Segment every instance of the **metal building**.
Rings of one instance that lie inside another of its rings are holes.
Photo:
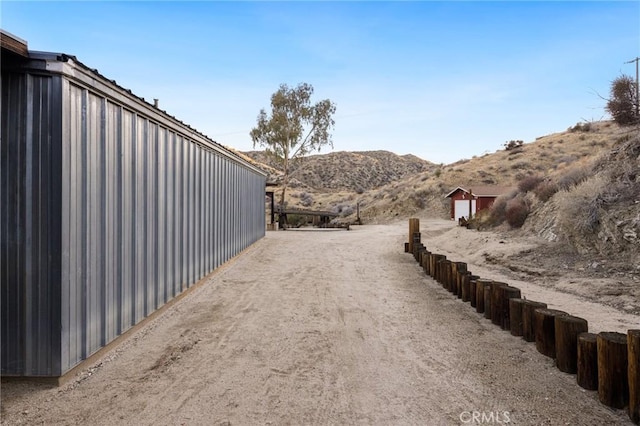
[[[265,235],[265,173],[247,161],[86,66],[70,55],[29,51],[24,41],[2,32],[1,84],[0,215],[1,235],[1,372],[3,376],[61,376],[242,250]]]

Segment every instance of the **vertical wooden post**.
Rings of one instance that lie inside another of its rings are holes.
[[[502,289],[508,285],[502,282],[494,282],[491,287],[491,309],[490,318],[493,324],[501,326],[502,322],[502,311],[503,293]]]
[[[597,350],[597,335],[593,333],[583,332],[578,335],[577,348],[577,381],[578,385],[587,390],[598,390],[598,373]]]
[[[628,358],[627,337],[625,334],[613,332],[602,332],[597,334],[598,372],[598,394],[600,402],[608,406],[620,409],[625,407],[629,401],[628,364]]]
[[[629,392],[629,416],[632,422],[636,424],[640,424],[640,329],[634,329],[632,330],[628,330],[627,339],[628,337],[628,370]]]
[[[467,272],[467,263],[463,262],[456,262],[456,274],[454,278],[456,291],[455,292],[458,298],[461,299],[462,297],[462,287],[463,277]]]
[[[536,349],[542,354],[552,358],[556,358],[555,335],[555,321],[558,316],[568,315],[566,312],[554,309],[538,308],[535,311],[535,333]]]
[[[496,283],[492,281],[493,282],[485,284],[484,289],[484,317],[491,320],[492,314],[492,294],[493,288]]]
[[[533,342],[536,340],[535,335],[535,319],[534,315],[535,309],[540,308],[546,308],[548,304],[529,300],[525,300],[522,309],[523,339],[528,342]]]
[[[469,298],[470,304],[474,309],[476,306],[476,291],[477,281],[480,277],[473,275],[470,277],[469,292]]]
[[[470,300],[470,288],[471,276],[471,272],[465,272],[465,273],[461,275],[461,297],[463,302],[469,302]]]
[[[490,285],[491,280],[481,279],[476,279],[476,313],[484,313],[485,311],[484,297],[485,291],[485,286]]]
[[[584,332],[588,332],[588,323],[585,319],[569,315],[556,317],[555,322],[556,365],[559,370],[566,373],[575,374],[577,371],[577,345],[578,335]]]
[[[409,221],[409,253],[413,253],[413,238],[415,233],[419,233],[420,231],[419,220],[418,218],[410,218]]]
[[[514,336],[523,336],[522,312],[522,308],[525,300],[520,298],[509,298],[510,314],[510,333]]]
[[[441,275],[442,263],[446,260],[446,256],[438,254],[434,256],[434,268],[433,273],[434,271],[433,278],[439,283],[441,283]]]
[[[519,299],[521,296],[521,292],[518,288],[510,286],[506,286],[501,289],[502,295],[502,320],[501,325],[502,329],[506,330],[510,330],[510,300],[514,298]]]

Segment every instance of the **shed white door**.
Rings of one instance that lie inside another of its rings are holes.
[[[469,213],[469,200],[455,200],[454,209],[454,217],[456,221],[462,217],[468,219]],[[472,213],[475,217],[476,207],[476,200],[472,200]]]

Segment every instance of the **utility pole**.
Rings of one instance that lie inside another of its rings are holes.
[[[636,58],[630,61],[624,63],[627,64],[635,62],[636,64],[636,98],[635,107],[636,119],[640,119],[640,109],[639,111],[640,103],[640,90],[639,71],[639,67],[640,57],[636,57]]]

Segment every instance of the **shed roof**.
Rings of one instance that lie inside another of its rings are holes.
[[[4,30],[0,29],[0,45],[2,49],[27,58],[29,54],[27,42]]]
[[[468,185],[467,188],[460,186],[457,187],[448,193],[444,198],[449,198],[456,192],[460,190],[466,193],[472,192],[472,194],[478,197],[497,197],[507,193],[514,189],[513,187],[509,186],[485,185]]]

